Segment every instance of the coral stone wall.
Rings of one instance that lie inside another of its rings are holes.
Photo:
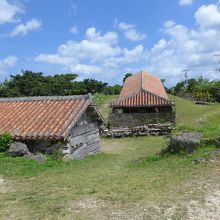
[[[171,111],[170,112],[150,113],[110,113],[109,116],[109,127],[112,128],[119,128],[123,127],[125,128],[129,128],[147,125],[149,124],[164,123],[174,123],[175,121],[175,113]]]

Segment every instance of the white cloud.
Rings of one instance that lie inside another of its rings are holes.
[[[116,32],[108,32],[103,34],[99,31],[97,31],[95,27],[91,27],[86,30],[85,39],[79,42],[73,41],[69,41],[59,46],[57,53],[53,54],[41,54],[36,57],[35,61],[39,62],[43,62],[60,65],[69,71],[75,72],[84,75],[97,74],[101,74],[106,76],[110,73],[116,72],[120,66],[130,63],[134,63],[142,59],[144,54],[144,48],[142,45],[138,45],[132,49],[122,48],[118,45],[118,36]]]
[[[209,5],[204,5],[199,8],[195,14],[195,18],[198,24],[203,28],[208,28],[216,26],[219,26],[220,28],[220,9],[216,6],[218,5],[211,4]]]
[[[0,60],[0,67],[1,69],[7,67],[5,68],[9,67],[13,67],[16,63],[17,61],[17,57],[13,56],[8,56],[8,57],[2,60]]]
[[[45,62],[53,64],[64,65],[70,65],[71,63],[75,63],[78,61],[73,58],[69,56],[62,56],[58,54],[40,54],[39,56],[35,58],[35,61],[41,62]]]
[[[30,32],[40,28],[41,26],[41,22],[39,20],[35,19],[31,19],[31,20],[27,22],[24,24],[18,24],[10,34],[11,37],[17,36],[19,35],[24,36],[28,34]]]
[[[116,45],[118,37],[116,33],[112,32],[108,32],[104,35],[101,35],[101,33],[96,31],[97,30],[93,27],[89,28],[88,28],[85,35],[86,39],[83,40],[79,42],[73,41],[69,41],[66,43],[61,45],[58,49],[58,53],[59,59],[65,60],[65,63],[68,59],[70,63],[72,63],[74,59],[76,64],[78,60],[89,59],[93,62],[100,61],[98,60],[103,60],[104,58],[114,56],[120,53],[120,48]],[[51,58],[54,55],[48,55],[48,57],[45,55],[40,55],[37,57],[37,61],[41,61],[45,60],[51,62]],[[55,59],[54,63],[58,60],[57,55],[53,57],[56,58]]]
[[[16,15],[23,12],[23,8],[22,5],[17,3],[16,1],[10,2],[7,0],[0,0],[0,24],[9,23],[17,21]]]
[[[159,75],[164,78],[168,77],[168,82],[171,84],[184,77],[181,71],[186,68],[190,70],[191,77],[197,76],[201,74],[211,79],[219,78],[219,74],[215,72],[216,65],[212,58],[215,53],[220,53],[220,30],[218,26],[218,14],[215,7],[212,5],[205,5],[196,10],[195,17],[196,21],[199,25],[198,29],[190,29],[183,25],[177,24],[173,21],[169,21],[165,22],[163,32],[169,37],[165,40],[163,38],[157,42],[149,52],[146,58],[147,65],[146,68]],[[210,15],[205,18],[206,12],[211,9],[211,10],[215,9]],[[213,14],[213,18],[211,18],[211,14]]]
[[[69,33],[76,34],[78,33],[78,27],[75,25],[71,27],[69,31],[71,32]]]
[[[102,68],[94,65],[78,64],[76,65],[71,67],[70,70],[73,72],[80,73],[84,75],[91,75],[95,73],[95,74],[99,74],[102,73]]]
[[[7,73],[6,75],[6,71],[7,69],[12,67],[16,65],[18,59],[16,58],[18,57],[12,56],[7,56],[9,57],[4,58],[6,59],[0,60],[0,79],[4,79],[4,77],[6,77]]]
[[[136,47],[131,50],[126,49],[128,48],[123,49],[124,56],[123,59],[123,63],[133,63],[141,59],[142,59],[144,52],[144,46],[142,45],[137,45]]]
[[[136,32],[138,31],[134,29],[130,29],[124,32],[125,36],[128,40],[134,41],[138,41],[143,40],[147,37],[146,34],[142,34],[138,32]]]
[[[179,3],[180,4],[178,5],[185,6],[193,4],[193,0],[180,0]]]
[[[117,27],[124,32],[124,35],[126,39],[133,41],[140,41],[146,39],[147,35],[143,33],[141,33],[136,30],[136,26],[133,24],[129,24],[122,22],[118,23],[117,19],[115,22],[115,26]]]
[[[34,60],[38,62],[44,62],[52,64],[57,64],[66,70],[75,72],[84,76],[97,74],[96,78],[100,77],[103,81],[108,77],[112,77],[116,72],[115,81],[119,82],[121,78],[120,74],[124,73],[129,70],[136,71],[141,69],[145,69],[165,79],[170,86],[184,77],[182,70],[186,68],[190,70],[190,77],[200,76],[200,74],[211,79],[219,78],[219,74],[214,71],[217,64],[213,60],[213,55],[220,52],[220,29],[218,23],[218,17],[219,9],[209,5],[203,5],[194,13],[195,22],[199,25],[195,28],[191,29],[186,26],[179,24],[174,21],[166,21],[161,32],[163,36],[151,48],[147,49],[140,43],[131,48],[122,47],[119,45],[118,34],[115,32],[102,33],[93,27],[87,29],[83,40],[79,41],[69,41],[59,46],[57,52],[53,54],[39,54]],[[117,23],[117,27],[124,32],[135,28],[133,24]],[[207,18],[207,11],[212,9],[210,16]]]
[[[135,28],[135,25],[131,24],[127,24],[127,23],[122,22],[118,24],[118,27],[122,30],[127,30]],[[116,22],[117,24],[117,21]]]
[[[164,39],[162,39],[160,40],[159,41],[155,46],[154,44],[154,47],[150,50],[154,53],[158,51],[164,50],[166,48],[167,44],[166,40]]]

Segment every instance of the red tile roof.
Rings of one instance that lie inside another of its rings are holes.
[[[119,97],[117,101],[113,103],[109,104],[113,107],[126,107],[159,106],[169,106],[174,104],[169,100],[169,99],[160,78],[149,73],[144,71],[142,71],[138,73],[131,76],[127,78],[125,82]]]
[[[111,106],[118,107],[143,107],[162,106],[169,106],[173,104],[169,101],[163,98],[161,98],[150,93],[143,91],[141,91],[131,96],[126,98],[118,99],[115,103],[111,103]]]
[[[69,133],[71,129],[89,106],[93,106],[89,95],[83,96],[73,96],[41,97],[8,98],[0,98],[0,133],[6,132],[10,132],[16,140],[33,140],[37,139],[54,140],[65,140]]]

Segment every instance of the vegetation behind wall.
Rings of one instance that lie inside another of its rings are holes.
[[[185,81],[181,81],[176,84],[175,86],[168,89],[167,90],[168,93],[178,96],[190,98],[194,100],[201,101],[211,102],[212,101],[216,102],[220,102],[220,81],[211,81],[201,76],[198,78],[192,78]]]
[[[4,132],[6,133],[0,134],[0,152],[6,152],[10,146],[10,145],[13,141],[12,135],[10,133]]]

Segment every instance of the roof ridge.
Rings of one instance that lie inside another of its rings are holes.
[[[141,70],[141,90],[143,90],[143,70]]]
[[[156,75],[155,75],[148,71],[143,71],[142,69],[142,75],[144,73],[149,75],[155,78],[161,79],[160,78],[160,77]]]
[[[0,98],[0,102],[20,102],[37,101],[45,101],[49,100],[53,101],[70,100],[76,100],[89,99],[90,101],[90,94],[86,94],[88,95],[80,95],[64,96],[36,96],[24,97],[20,97],[4,98]]]

